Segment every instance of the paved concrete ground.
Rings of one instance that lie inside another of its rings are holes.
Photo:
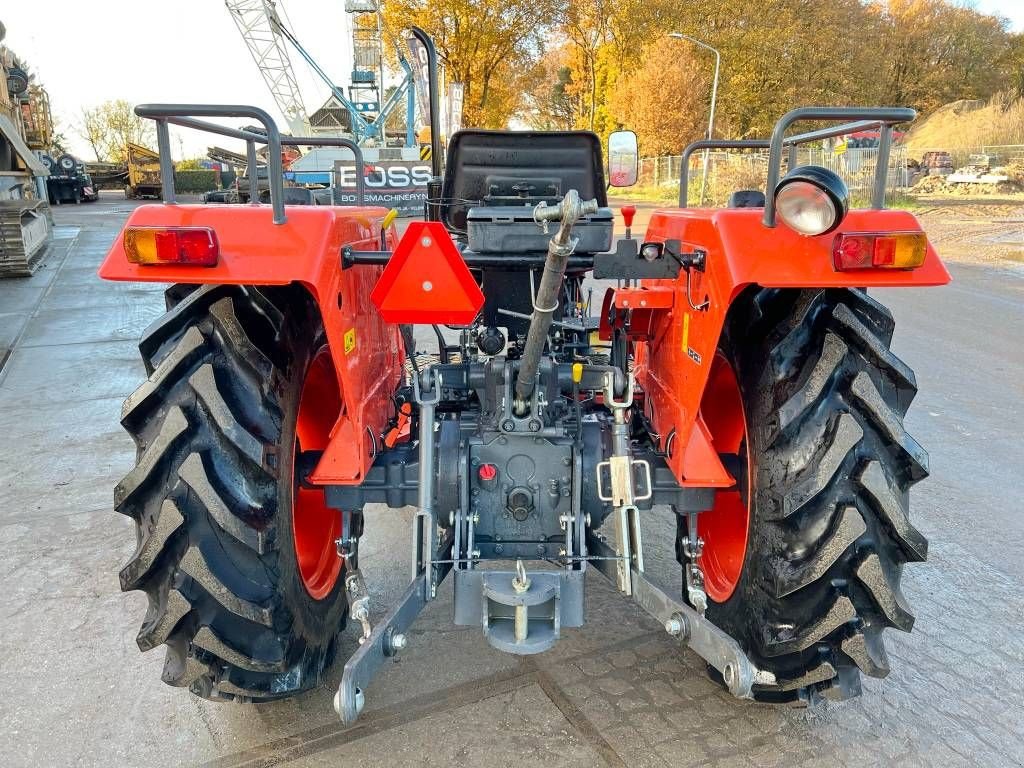
[[[1012,268],[952,265],[955,285],[935,290],[878,292],[898,317],[896,349],[917,372],[921,390],[907,426],[931,452],[933,476],[914,492],[915,522],[931,540],[930,562],[906,569],[905,591],[917,614],[915,632],[888,637],[893,674],[884,681],[868,680],[860,700],[806,710],[766,707],[734,700],[706,680],[700,660],[680,647],[596,576],[588,583],[588,627],[571,631],[551,653],[523,660],[492,651],[477,630],[450,625],[450,585],[418,621],[400,662],[387,666],[368,692],[367,709],[355,728],[342,729],[331,710],[331,684],[298,699],[262,706],[209,704],[159,682],[162,652],[139,653],[133,640],[146,603],[141,593],[120,594],[116,574],[134,547],[132,524],[111,511],[111,488],[133,463],[132,443],[117,423],[121,401],[144,376],[134,344],[144,326],[162,311],[159,288],[99,283],[94,271],[128,209],[120,201],[57,210],[64,238],[32,280],[0,284],[0,327],[17,324],[14,349],[0,376],[0,676],[0,766],[79,765],[355,766],[398,765],[866,765],[1007,766],[1024,761],[1024,658],[1020,498],[1024,495],[1024,346],[1024,271]],[[368,516],[363,562],[379,613],[401,588],[407,571],[409,511],[376,510]],[[644,530],[650,568],[667,584],[678,584],[667,515],[653,513]],[[344,646],[356,645],[350,629]]]

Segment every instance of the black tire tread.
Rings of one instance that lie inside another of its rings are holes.
[[[753,290],[735,305],[723,338],[723,350],[734,359],[740,378],[756,455],[755,515],[744,573],[734,595],[724,603],[709,606],[709,617],[739,639],[756,665],[776,675],[776,685],[755,687],[755,696],[767,700],[804,699],[821,692],[841,699],[861,692],[857,672],[882,678],[890,671],[881,634],[888,627],[910,632],[915,620],[899,587],[903,564],[926,558],[928,542],[908,520],[908,488],[928,475],[928,455],[903,427],[903,418],[917,390],[914,374],[889,348],[894,328],[891,313],[862,290]]]
[[[840,595],[834,602],[831,607],[812,624],[805,625],[802,632],[794,637],[784,637],[777,635],[766,638],[764,652],[766,656],[776,656],[804,651],[840,627],[856,619],[856,610],[853,604],[846,595]]]
[[[219,529],[231,535],[234,539],[260,554],[265,554],[270,548],[267,531],[257,530],[233,513],[227,504],[221,497],[211,483],[202,459],[199,453],[193,452],[182,462],[178,470],[178,476],[195,495]]]
[[[334,637],[343,623],[315,631],[330,633],[330,641],[313,634],[275,588],[280,576],[275,513],[278,503],[276,457],[280,449],[282,376],[296,374],[280,366],[292,366],[283,333],[285,316],[274,301],[296,301],[295,292],[269,298],[261,288],[215,285],[167,291],[168,312],[148,327],[139,345],[149,378],[125,400],[121,420],[138,447],[136,465],[115,488],[115,508],[137,522],[137,547],[120,572],[121,589],[145,591],[149,605],[136,641],[143,651],[166,645],[162,680],[211,700],[269,700],[316,686],[334,654]],[[301,317],[313,316],[299,298],[294,312]]]
[[[897,541],[910,561],[923,562],[927,557],[928,543],[924,536],[911,524],[905,506],[901,501],[899,493],[880,462],[875,460],[869,462],[859,478],[859,485],[867,492],[867,497],[876,511],[886,522],[892,535]]]
[[[189,423],[181,408],[173,405],[162,420],[158,432],[152,441],[140,444],[140,453],[136,465],[118,484],[115,488],[114,496],[118,511],[133,510],[137,507],[126,505],[127,501],[142,488],[153,481],[153,475],[160,471],[176,444],[189,428]]]
[[[781,598],[791,594],[822,578],[836,562],[866,531],[867,527],[862,516],[855,507],[847,506],[840,512],[838,521],[828,533],[820,541],[812,557],[803,562],[781,557],[776,567],[775,597]]]
[[[206,559],[198,548],[189,547],[178,563],[179,571],[197,583],[225,609],[233,614],[254,624],[259,624],[269,627],[273,626],[273,615],[271,609],[241,598],[235,594],[212,572]]]
[[[267,662],[254,659],[235,649],[222,639],[210,627],[202,626],[191,640],[195,646],[240,668],[258,672],[283,672],[287,670],[283,660]]]
[[[165,499],[161,507],[160,513],[152,523],[144,528],[135,553],[129,561],[122,569],[119,575],[122,591],[137,590],[149,574],[170,539],[181,527],[185,520],[173,499]]]

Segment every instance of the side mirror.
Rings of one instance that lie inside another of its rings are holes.
[[[638,176],[638,144],[636,135],[633,131],[625,130],[611,133],[608,140],[609,184],[613,187],[627,187],[635,184]]]

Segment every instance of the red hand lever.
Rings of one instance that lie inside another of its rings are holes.
[[[624,220],[625,225],[628,229],[632,226],[632,222],[636,212],[636,207],[631,205],[622,206],[620,210]]]

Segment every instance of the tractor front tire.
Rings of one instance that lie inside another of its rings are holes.
[[[732,506],[733,522],[714,521],[701,512],[697,533],[708,536],[703,555],[709,598],[707,617],[737,639],[757,667],[775,674],[776,685],[755,686],[754,698],[770,702],[805,702],[823,693],[839,700],[860,694],[860,673],[882,678],[890,671],[881,633],[890,626],[908,632],[915,621],[899,588],[904,563],[925,560],[928,542],[909,521],[908,489],[927,475],[928,455],[903,427],[903,418],[916,392],[915,374],[889,350],[894,324],[891,313],[861,290],[752,290],[739,298],[726,325],[716,359],[735,373],[745,426],[738,454],[740,504]],[[708,404],[712,431],[730,422]],[[679,520],[680,540],[686,533],[685,520]],[[729,548],[739,545],[730,567]],[[680,542],[678,556],[687,561]]]
[[[168,313],[148,328],[139,346],[150,377],[124,403],[121,422],[137,443],[137,464],[115,488],[116,509],[137,523],[137,549],[120,573],[121,589],[145,591],[149,605],[136,641],[143,651],[167,645],[162,680],[207,699],[266,700],[290,696],[317,686],[331,663],[347,611],[343,568],[332,539],[340,533],[340,516],[317,499],[308,505],[305,495],[318,493],[299,487],[294,466],[301,432],[309,450],[319,447],[305,434],[327,434],[339,413],[334,366],[324,364],[325,336],[316,307],[302,289],[213,285],[185,292]],[[317,378],[319,408],[299,409],[308,383]]]

